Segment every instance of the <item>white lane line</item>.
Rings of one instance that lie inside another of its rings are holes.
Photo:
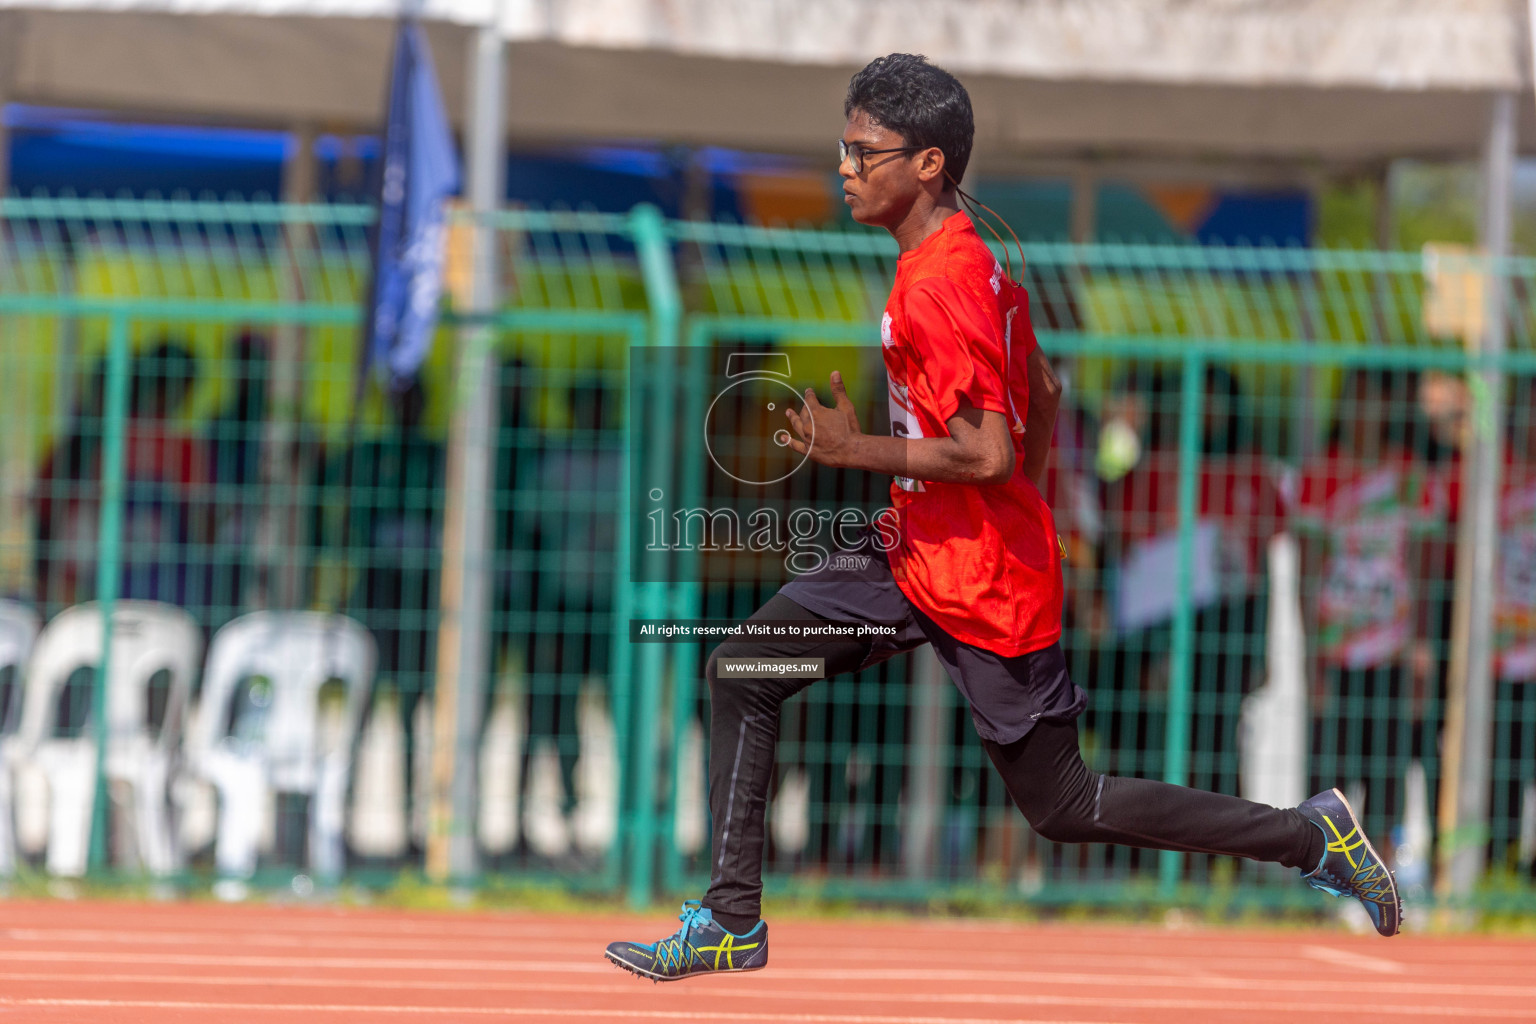
[[[185,945],[206,947],[211,944],[239,947],[259,946],[286,949],[332,948],[340,941],[350,948],[384,949],[405,951],[423,949],[441,951],[444,946],[462,946],[480,952],[501,952],[512,954],[535,950],[589,951],[598,947],[594,941],[583,943],[553,943],[530,937],[504,936],[498,941],[485,938],[453,941],[446,937],[384,938],[365,934],[345,935],[287,935],[269,932],[145,932],[68,929],[0,928],[0,942],[7,940],[23,943],[60,943],[118,945]]]
[[[249,949],[256,946],[283,950],[332,949],[336,944],[337,936],[290,936],[272,932],[178,932],[112,931],[100,929],[36,928],[0,928],[0,944],[8,939],[18,943],[93,944],[112,946],[218,946]],[[450,954],[459,948],[479,954],[517,955],[522,954],[566,955],[579,961],[602,947],[600,940],[566,941],[511,935],[496,941],[479,940],[447,941],[426,937],[412,938],[347,935],[344,942],[349,951],[370,950]],[[1082,954],[1029,952],[1024,954],[1008,951],[931,950],[902,946],[901,951],[933,966],[947,958],[971,968],[984,968],[993,963],[1012,965],[1027,955],[1037,967],[1048,967],[1053,959],[1077,965]],[[1094,962],[1102,967],[1135,970],[1198,972],[1201,978],[1208,976],[1211,956],[1174,954],[1157,955],[1094,953]],[[850,967],[865,961],[877,965],[889,962],[890,953],[865,950],[851,954],[841,947],[794,946],[795,958],[814,962],[835,957]],[[1249,959],[1279,971],[1295,972],[1297,961],[1272,955]],[[1241,958],[1223,957],[1222,963],[1229,966]]]
[[[35,941],[95,941],[121,943],[168,943],[180,940],[195,944],[222,941],[268,944],[320,942],[343,938],[350,941],[366,938],[406,943],[441,941],[474,945],[488,941],[511,944],[603,944],[615,934],[634,928],[656,930],[655,922],[577,929],[551,927],[542,922],[509,918],[498,926],[482,919],[461,927],[421,928],[414,920],[347,918],[289,922],[253,921],[246,927],[231,926],[237,915],[203,928],[198,922],[178,919],[159,928],[139,918],[121,927],[107,927],[94,920],[95,927],[75,927],[56,923],[0,927],[0,940]],[[1156,932],[1086,936],[1065,935],[1059,943],[1048,931],[1020,929],[1014,936],[1021,942],[1016,955],[1074,955],[1092,953],[1096,958],[1141,959],[1143,954],[1102,952],[1105,942],[1120,939],[1150,940],[1173,948],[1156,958],[1209,961],[1215,953],[1224,961],[1271,961],[1277,956],[1276,943],[1260,938],[1252,949],[1241,946],[1243,935],[1221,940],[1200,936],[1172,936]],[[921,930],[908,939],[860,942],[878,956],[894,952],[963,955],[956,951],[955,936]],[[846,953],[846,944],[824,941],[835,930],[815,929],[795,935],[795,949],[813,957],[834,951]],[[376,938],[386,928],[394,934],[387,940]],[[1493,953],[1478,954],[1480,963]],[[307,924],[326,925],[322,927],[300,927]]]
[[[1357,1012],[1362,1008],[1348,1004],[1292,1001],[1140,998],[1107,996],[995,995],[972,993],[917,993],[881,994],[851,991],[805,993],[765,987],[732,984],[731,998],[764,1000],[809,998],[829,1002],[875,1003],[884,1000],[939,1005],[1088,1007],[1140,1010],[1174,1009],[1255,1013],[1332,1014]],[[466,991],[556,995],[603,994],[644,994],[644,988],[634,979],[616,984],[582,984],[482,982],[467,987],[463,982],[368,980],[368,989],[399,991]],[[263,979],[246,976],[211,976],[94,974],[89,979],[92,984],[149,984],[158,985],[280,988],[337,988],[335,980],[305,978]],[[1421,1004],[1375,1004],[1368,1008],[1371,1013],[1388,1016],[1530,1020],[1529,1008],[1491,1008]],[[0,982],[81,982],[80,975],[41,973],[0,973]]]
[[[231,933],[252,934],[260,932],[319,940],[363,934],[393,933],[405,938],[475,941],[535,936],[590,941],[594,930],[606,933],[614,927],[610,922],[582,926],[579,918],[569,919],[562,928],[554,922],[516,918],[465,917],[461,922],[447,911],[434,917],[350,916],[319,916],[324,912],[294,907],[292,920],[232,913],[207,921],[176,914],[156,917],[153,913],[113,916],[89,913],[71,930],[86,931],[108,930],[113,934],[190,934],[198,941]],[[23,929],[41,931],[70,926],[71,915],[62,914],[35,921],[8,912],[6,931]],[[666,924],[653,921],[618,922],[620,931],[659,932]]]
[[[1102,974],[1085,972],[928,970],[920,969],[886,970],[882,969],[862,970],[775,968],[775,976],[830,981],[882,980],[889,981],[964,981],[1039,984],[1055,984],[1097,987],[1105,985],[1186,989],[1192,987],[1190,978],[1148,974]],[[1241,990],[1282,984],[1292,989],[1322,992],[1367,992],[1377,994],[1407,993],[1428,995],[1536,997],[1536,985],[1494,985],[1423,982],[1381,982],[1304,978],[1263,978],[1213,975],[1198,980],[1201,987]]]
[[[1394,960],[1385,960],[1384,956],[1368,956],[1364,953],[1358,953],[1345,949],[1335,949],[1331,946],[1302,946],[1301,955],[1324,964],[1338,964],[1343,967],[1352,967],[1357,970],[1368,970],[1379,975],[1404,975],[1409,972],[1409,967]]]
[[[351,948],[441,949],[445,946],[462,946],[479,951],[523,952],[534,951],[579,953],[602,948],[612,937],[560,938],[511,931],[494,939],[453,939],[449,937],[409,936],[383,937],[366,932],[342,937],[334,935],[290,935],[272,931],[160,931],[19,927],[0,928],[0,944],[7,940],[23,943],[130,945],[191,945],[268,946],[278,948],[310,948],[335,945],[339,937]],[[969,964],[977,955],[1016,960],[1020,953],[996,950],[970,951],[951,946],[931,949],[909,944],[898,944],[868,952],[869,959],[879,962],[897,951],[928,960],[944,953]],[[1166,970],[1171,961],[1181,959],[1208,964],[1210,956],[1170,954],[1151,958],[1143,954],[1095,952],[1095,963],[1139,964]],[[794,953],[811,960],[821,959],[837,954],[847,959],[846,947],[797,943]],[[1030,951],[1028,955],[1074,956],[1079,954]]]
[[[318,936],[383,930],[414,937],[500,938],[531,929],[550,939],[590,940],[593,929],[656,928],[656,919],[588,914],[541,917],[506,911],[398,913],[365,908],[351,909],[292,907],[275,914],[269,908],[230,906],[211,913],[201,903],[154,906],[99,904],[60,906],[24,903],[7,905],[11,920],[38,915],[40,928],[79,918],[90,925],[120,921],[131,930],[146,930],[161,925],[174,931],[228,933],[233,921],[255,930]],[[952,948],[955,942],[990,932],[1000,937],[1044,942],[1052,948],[1093,952],[1108,941],[1175,942],[1191,956],[1218,954],[1223,958],[1272,957],[1276,939],[1261,932],[1171,933],[1156,928],[1096,927],[1086,930],[1077,927],[984,921],[953,921],[944,923],[920,922],[902,927],[903,940],[889,948],[910,949],[915,942],[931,941],[935,948]],[[1409,936],[1417,948],[1430,941],[1437,957],[1483,961],[1490,956],[1508,955],[1521,964],[1524,952],[1518,940],[1475,939],[1470,949],[1453,937]],[[785,919],[781,932],[811,941],[820,934],[839,934],[850,928],[862,932],[889,926],[879,921],[852,921],[845,926],[825,926],[810,920]]]
[[[552,927],[545,932],[543,922],[509,918],[500,926],[483,919],[457,926],[444,922],[445,928],[421,927],[416,921],[391,918],[311,918],[277,924],[267,921],[249,931],[231,931],[228,920],[204,930],[194,922],[177,921],[175,929],[145,929],[141,920],[137,927],[120,929],[31,927],[0,928],[0,942],[93,942],[128,945],[214,945],[303,949],[319,945],[329,948],[342,939],[350,949],[451,952],[461,946],[480,953],[568,953],[579,960],[609,936],[573,933]],[[1253,969],[1261,966],[1284,972],[1297,970],[1287,964],[1333,960],[1381,974],[1416,973],[1416,965],[1333,949],[1324,945],[1296,946],[1278,954],[1272,944],[1248,949],[1226,945],[1219,950],[1207,950],[1208,937],[1157,935],[1156,941],[1177,941],[1177,950],[1156,956],[1092,952],[1096,962],[1122,969],[1190,970],[1182,961]],[[1440,966],[1449,961],[1469,961],[1486,970],[1524,969],[1534,952],[1511,942],[1487,949],[1458,949],[1441,942],[1432,947],[1404,946],[1403,952],[1432,958],[1428,966]],[[953,956],[972,966],[984,965],[1002,954],[963,957],[952,944],[931,948],[904,943],[890,948],[933,962]],[[820,946],[814,933],[794,947],[796,955],[811,960],[838,955],[845,964],[866,958],[850,957],[845,947]],[[1069,959],[1089,952],[1070,946],[1042,951],[1027,946],[1008,954],[1010,964],[1021,957]],[[879,946],[868,948],[870,963],[884,962],[890,953]],[[1028,943],[1050,933],[1022,928],[1016,934]],[[387,927],[398,934],[387,939],[359,930]],[[918,936],[944,942],[944,936],[924,929]],[[542,929],[537,939],[527,936],[530,925]],[[296,914],[323,913],[297,909]]]
[[[1006,1024],[1000,1017],[978,1018],[908,1016],[733,1012],[648,1011],[629,1008],[603,1009],[541,1009],[522,1007],[384,1006],[360,1004],[274,1004],[218,1002],[79,999],[24,999],[0,997],[0,1006],[51,1008],[69,1008],[255,1011],[316,1014],[329,1013],[575,1018],[615,1018],[655,1020],[684,1020],[762,1022],[773,1024]],[[1031,1024],[1124,1024],[1120,1022],[1075,1020],[1067,1021],[1015,1017],[1013,1021]]]
[[[416,971],[596,973],[608,969],[610,965],[594,955],[589,963],[572,963],[566,960],[552,961],[361,957],[249,956],[212,954],[51,951],[50,950],[0,950],[0,961],[72,963],[129,963],[189,966],[268,967],[303,970],[327,968],[349,970]]]
[[[566,960],[498,960],[282,956],[9,950],[0,952],[0,962],[57,963],[105,963],[177,966],[285,968],[302,974],[322,969],[396,972],[403,971],[481,972],[507,974],[603,974],[613,969],[608,962],[594,957],[589,963]],[[1190,979],[1180,976],[1037,971],[996,971],[905,968],[858,970],[774,967],[773,978],[812,981],[881,982],[975,982],[997,984],[1104,986],[1189,989]],[[1379,982],[1301,978],[1282,982],[1291,991],[1370,993],[1388,995],[1440,995],[1464,997],[1505,997],[1536,999],[1536,985],[1424,983],[1407,981]],[[1236,976],[1213,976],[1199,980],[1200,987],[1248,991],[1259,985],[1274,985],[1275,980]]]
[[[269,946],[281,948],[310,948],[317,945],[332,945],[341,937],[350,947],[411,949],[461,945],[478,950],[494,949],[509,952],[536,950],[570,952],[600,948],[612,937],[538,935],[510,928],[497,936],[476,937],[420,935],[379,936],[376,932],[362,931],[342,937],[332,933],[285,933],[279,929],[165,930],[46,927],[0,927],[0,941],[110,944],[115,945],[207,945],[213,943],[242,946]],[[957,948],[952,944],[931,947],[898,942],[885,947],[860,944],[874,962],[898,952],[931,961],[937,955],[972,962],[977,955],[1017,959],[1020,955],[1072,957],[1082,954],[1074,951],[1038,950],[1003,951],[994,946],[989,950],[974,951]],[[1094,952],[1095,962],[1150,966],[1155,969],[1168,969],[1180,960],[1203,964],[1211,962],[1209,952],[1173,952],[1151,957],[1138,953]],[[812,941],[795,943],[795,953],[813,960],[836,954],[847,960],[846,945],[820,945]],[[1273,962],[1274,952],[1246,957],[1227,955],[1222,959]]]
[[[1336,964],[1351,968],[1383,974],[1404,974],[1409,970],[1404,964],[1387,959],[1319,945],[1303,945],[1300,950],[1303,956],[1328,964]]]

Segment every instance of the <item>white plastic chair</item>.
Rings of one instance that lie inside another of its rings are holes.
[[[13,670],[11,689],[0,697],[0,877],[14,874],[17,858],[17,847],[14,818],[13,735],[19,726],[19,717],[26,666],[41,625],[40,619],[30,607],[13,601],[0,601],[0,673],[9,668]]]
[[[520,688],[513,684],[500,687],[494,697],[481,742],[479,762],[479,802],[476,831],[482,849],[493,857],[510,853],[518,842],[521,781],[522,746],[526,739],[526,726],[523,720],[524,697]]]
[[[202,650],[201,631],[191,616],[177,607],[156,602],[124,600],[114,606],[106,713],[107,741],[103,770],[109,782],[129,789],[135,853],[147,871],[160,877],[180,868],[183,855],[173,829],[169,786],[191,688]],[[53,874],[76,878],[85,872],[96,779],[96,738],[89,714],[78,736],[56,735],[66,684],[75,671],[95,668],[103,659],[103,616],[95,602],[69,608],[51,620],[38,638],[28,666],[20,726],[15,741],[18,758],[31,758],[47,779],[50,797],[46,868]],[[152,678],[164,670],[169,676],[165,707],[159,723],[150,723]]]
[[[371,858],[396,858],[405,854],[409,846],[409,824],[406,813],[406,732],[401,720],[398,695],[382,691],[376,696],[358,745],[354,770],[355,777],[348,827],[352,848],[359,856]]]
[[[219,799],[214,861],[220,874],[230,879],[247,879],[255,873],[267,806],[275,793],[309,794],[308,855],[312,872],[324,879],[339,877],[344,866],[343,827],[353,748],[370,697],[377,655],[373,637],[362,625],[344,616],[305,612],[257,612],[232,621],[213,637],[205,670],[202,696],[186,742],[191,769],[212,782]],[[318,703],[322,686],[333,678],[343,681],[346,696],[336,719],[324,720]],[[267,688],[240,688],[241,681],[264,677]]]

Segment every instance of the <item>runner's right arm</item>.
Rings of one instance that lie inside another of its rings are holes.
[[[850,468],[928,481],[976,484],[1004,484],[1012,475],[1016,458],[1003,412],[979,409],[963,398],[947,425],[949,437],[910,438],[862,433],[840,374],[835,371],[830,382],[836,405],[824,406],[811,388],[804,394],[810,421],[790,408],[785,414],[794,432],[787,442],[797,452],[809,454],[814,461],[835,468]]]

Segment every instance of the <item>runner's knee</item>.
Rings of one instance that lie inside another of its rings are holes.
[[[721,672],[720,660],[761,657],[761,651],[746,643],[726,642],[716,648],[706,663],[705,675],[709,685],[711,700],[718,705],[727,704],[749,711],[756,711],[778,706],[791,694],[780,692],[781,688],[772,679],[746,675],[738,676]]]
[[[1046,840],[1061,843],[1081,843],[1094,841],[1098,830],[1092,805],[1084,806],[1073,802],[1054,807],[1047,813],[1032,817],[1026,810],[1026,817],[1034,831]]]
[[[730,659],[750,656],[751,652],[743,645],[732,642],[726,642],[718,646],[710,655],[706,662],[705,675],[713,694],[722,684],[719,663],[721,659]],[[723,685],[730,687],[738,687],[749,680],[742,678],[727,677]]]
[[[1076,728],[1066,729],[1043,723],[1026,738],[1006,746],[988,744],[988,751],[1003,776],[1011,797],[1035,832],[1050,841],[1068,843],[1094,842],[1100,831],[1098,816],[1099,800],[1105,777],[1088,769],[1077,752]]]

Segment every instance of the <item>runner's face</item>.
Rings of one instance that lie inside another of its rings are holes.
[[[839,166],[845,198],[854,219],[862,224],[889,227],[901,222],[923,190],[916,166],[923,150],[865,155],[862,161],[862,172],[855,172],[853,158],[845,159]],[[847,121],[841,140],[847,145],[859,147],[866,151],[902,148],[909,144],[904,137],[876,123],[863,110],[855,110]]]

